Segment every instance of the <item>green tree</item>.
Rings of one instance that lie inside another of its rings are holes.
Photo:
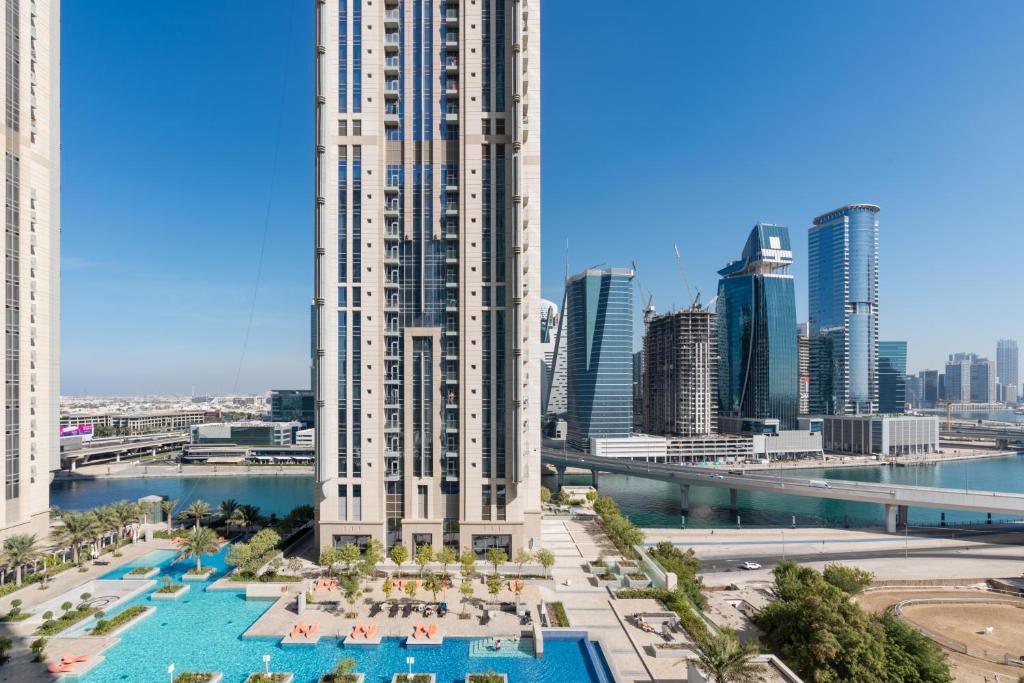
[[[324,676],[324,680],[333,683],[355,683],[357,676],[353,673],[356,667],[357,663],[355,659],[351,657],[346,657],[339,661],[333,670]]]
[[[15,585],[20,586],[22,582],[22,569],[24,565],[33,564],[39,560],[41,553],[37,545],[37,537],[33,534],[15,534],[4,540],[0,557],[11,567],[15,569]]]
[[[486,582],[487,588],[490,595],[495,596],[501,591],[503,584],[501,577],[496,574],[493,574],[487,577]]]
[[[344,565],[346,573],[351,573],[354,564],[358,562],[360,558],[359,546],[354,543],[347,543],[338,550],[337,556],[337,560]]]
[[[354,610],[355,604],[361,593],[361,583],[359,577],[353,574],[347,574],[340,579],[339,586],[344,598],[349,605],[350,613]]]
[[[472,550],[467,548],[460,554],[459,559],[462,577],[469,579],[476,573],[476,565],[477,559],[475,554]]]
[[[420,567],[420,576],[422,577],[424,574],[426,566],[434,560],[434,551],[432,546],[428,544],[421,544],[417,550],[415,558],[415,563]]]
[[[161,500],[160,507],[166,521],[168,533],[173,530],[173,513],[179,501],[175,499]]]
[[[437,575],[431,574],[424,580],[424,588],[428,591],[432,593],[433,601],[437,602],[438,593],[440,593],[442,589],[442,584],[440,579]]]
[[[248,529],[258,524],[260,517],[260,511],[259,507],[250,505],[239,505],[233,512],[229,520],[231,524],[242,529]]]
[[[180,542],[178,559],[195,558],[195,573],[200,573],[202,569],[201,562],[202,556],[215,554],[219,549],[216,534],[210,528],[197,527]]]
[[[416,582],[411,580],[406,583],[405,590],[406,595],[412,600],[416,597],[417,589]]]
[[[530,551],[523,547],[520,547],[516,552],[514,558],[514,562],[517,566],[517,576],[521,578],[523,573],[523,566],[534,559],[534,555]]]
[[[194,522],[194,528],[198,529],[203,518],[209,513],[210,509],[209,504],[199,498],[188,505],[181,514],[184,519],[192,519]]]
[[[550,570],[554,566],[556,559],[554,555],[550,550],[542,548],[536,551],[536,559],[538,562],[544,569],[549,578],[551,574]]]
[[[390,600],[391,596],[394,591],[395,586],[393,581],[390,577],[386,577],[382,585],[382,590],[385,596],[386,600]]]
[[[460,588],[460,592],[462,596],[462,603],[463,607],[462,614],[464,617],[466,613],[466,606],[472,599],[474,595],[474,591],[471,580],[467,578],[464,578],[461,583]]]
[[[542,504],[546,504],[550,502],[551,498],[551,490],[544,486],[540,486],[540,499]]]
[[[408,548],[403,545],[399,544],[392,547],[390,554],[390,559],[398,567],[398,571],[400,574],[402,565],[408,560],[409,554]]]
[[[319,558],[318,565],[324,569],[325,573],[329,576],[334,576],[334,567],[339,561],[338,557],[339,553],[338,549],[332,548],[326,548],[321,551]]]
[[[229,520],[240,506],[240,504],[236,499],[230,498],[222,501],[221,502],[218,509],[220,514],[225,521]]]
[[[81,546],[92,541],[98,524],[96,517],[92,512],[83,513],[69,512],[61,513],[61,526],[56,527],[53,533],[54,540],[71,548],[73,561],[75,565],[79,563],[80,551]]]
[[[374,538],[370,538],[367,542],[360,561],[360,572],[368,579],[374,576],[378,567],[385,560],[384,551],[384,546],[380,541]]]
[[[860,594],[865,589],[874,581],[874,573],[854,567],[837,564],[827,564],[824,569],[822,575],[827,582],[851,596]]]
[[[449,546],[445,546],[437,555],[436,559],[442,566],[442,575],[448,577],[448,566],[458,561],[458,556],[455,549]]]
[[[495,576],[497,574],[500,566],[504,564],[509,560],[507,554],[503,549],[497,548],[492,548],[487,551],[486,556],[487,560],[493,567]]]
[[[885,643],[886,663],[888,675],[887,683],[949,683],[953,680],[945,654],[939,646],[914,628],[887,613],[876,616],[881,625],[886,637]]]
[[[752,683],[758,679],[764,667],[752,661],[759,652],[755,641],[741,643],[733,629],[723,626],[717,633],[709,633],[703,637],[694,639],[695,650],[699,661],[699,667],[708,679],[709,683]]]
[[[112,517],[116,522],[116,532],[118,541],[122,540],[124,532],[128,530],[137,523],[142,515],[141,505],[125,501],[119,501],[112,504],[109,509]]]

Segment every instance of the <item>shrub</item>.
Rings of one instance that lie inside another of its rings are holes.
[[[146,574],[152,571],[154,567],[139,566],[132,569],[128,574],[129,576],[134,575],[141,575]]]
[[[505,678],[500,674],[493,672],[488,672],[480,674],[471,674],[468,676],[467,683],[504,683]]]
[[[333,670],[323,676],[323,680],[330,683],[355,683],[357,677],[353,672],[356,665],[356,660],[351,657],[346,657],[339,661]]]
[[[210,683],[213,679],[214,674],[210,672],[183,672],[176,675],[173,683]]]
[[[172,594],[177,592],[185,587],[184,584],[168,582],[155,591],[155,593],[166,594]]]
[[[559,602],[547,603],[548,609],[548,617],[549,621],[553,627],[569,627],[569,622],[563,603]]]
[[[39,638],[31,643],[30,648],[34,656],[32,661],[41,662],[45,660],[45,649],[48,642],[46,638]]]
[[[90,633],[97,636],[104,635],[113,631],[138,617],[147,611],[147,607],[140,605],[135,605],[127,608],[110,619],[99,619]]]
[[[603,530],[623,556],[635,558],[637,554],[633,546],[642,544],[644,540],[644,534],[627,518],[621,512],[617,504],[612,498],[605,496],[598,496],[593,505],[595,512],[599,515]]]
[[[252,674],[246,679],[245,683],[283,683],[287,678],[287,674],[279,672],[276,672],[268,674],[261,672]]]
[[[702,579],[696,575],[700,568],[700,563],[691,548],[684,552],[677,548],[672,543],[662,541],[650,550],[650,554],[666,571],[676,574],[679,587],[685,591],[690,600],[698,609],[703,610],[706,605],[706,599],[702,592],[703,586]]]
[[[71,626],[97,613],[97,610],[89,607],[81,607],[73,610],[69,609],[59,618],[55,620],[44,617],[47,620],[35,631],[36,635],[45,636],[52,636],[61,632]]]

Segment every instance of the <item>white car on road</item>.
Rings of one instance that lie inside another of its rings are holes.
[[[758,570],[762,568],[760,564],[755,562],[745,561],[741,566],[742,569],[747,570]]]

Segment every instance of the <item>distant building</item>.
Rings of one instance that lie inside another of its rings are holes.
[[[633,427],[636,432],[642,431],[643,417],[644,416],[643,405],[645,393],[644,387],[643,376],[644,369],[643,362],[643,350],[633,353]]]
[[[611,438],[594,438],[591,443],[591,452],[599,457],[618,458],[667,464],[734,463],[749,460],[753,453],[753,439],[749,436],[712,434],[691,437],[673,436],[656,436],[637,434],[629,437]]]
[[[996,363],[985,358],[977,358],[971,362],[970,371],[970,400],[974,403],[997,403],[997,386]]]
[[[907,347],[907,341],[880,341],[879,346],[879,367],[878,374],[879,396],[879,412],[885,414],[900,414],[905,412],[907,403],[906,390]]]
[[[823,457],[822,432],[822,418],[799,417],[796,428],[791,430],[781,429],[780,420],[773,418],[748,418],[720,416],[719,425],[721,432],[737,435],[746,435],[752,439],[752,456],[760,460],[785,460]]]
[[[945,365],[944,382],[944,399],[957,403],[971,403],[971,367],[973,359],[974,354],[960,354],[951,355]]]
[[[282,422],[297,421],[308,427],[312,427],[315,420],[314,395],[313,390],[270,390],[270,420],[274,422]]]
[[[917,373],[921,383],[921,397],[922,403],[921,407],[930,408],[935,407],[942,396],[940,389],[940,379],[942,376],[938,370],[924,370]]]
[[[554,368],[554,362],[559,324],[559,312],[556,303],[542,298],[539,314],[540,322],[540,348],[541,354],[540,363],[542,415],[547,413],[546,407],[549,399]]]
[[[799,406],[799,368],[794,281],[788,271],[793,259],[788,230],[785,226],[758,223],[750,232],[740,259],[720,270],[717,305],[719,354],[717,399],[720,413],[751,418],[777,418],[784,429],[796,429]]]
[[[1002,339],[997,342],[996,357],[996,371],[1002,394],[1001,399],[1007,403],[1016,403],[1020,395],[1019,372],[1019,353],[1017,340],[1012,339]]]
[[[854,203],[816,217],[809,232],[809,307],[810,337],[809,344],[811,379],[810,410],[812,414],[871,414],[878,410],[878,333],[879,327],[878,206]]]
[[[569,279],[567,286],[567,334],[568,407],[567,416],[569,445],[581,450],[589,449],[592,437],[628,437],[632,430],[632,398],[633,332],[632,281],[633,271],[628,269],[589,269]]]
[[[303,429],[302,422],[283,422],[239,421],[241,422],[214,423],[192,426],[190,434],[190,443],[197,445],[212,445],[223,444],[260,446],[265,445],[278,445],[282,446],[295,445],[296,433]]]
[[[872,415],[868,416],[823,416],[824,450],[867,455],[894,456],[915,455],[933,453],[939,449],[939,419],[935,417]]]
[[[699,307],[667,313],[649,319],[644,340],[643,395],[643,431],[650,434],[663,435],[698,436],[716,432],[717,392],[718,331],[715,312]]]
[[[810,379],[809,342],[809,323],[801,323],[798,327],[797,333],[798,355],[798,415],[809,415]]]
[[[133,435],[186,430],[195,425],[220,420],[220,412],[208,410],[156,410],[133,413],[72,413],[60,415],[60,427],[71,427],[80,425],[91,424],[97,429],[102,428],[124,435]]]
[[[568,312],[564,306],[565,300],[563,296],[563,309],[560,314],[556,313],[557,317],[555,329],[548,327],[546,331],[550,340],[549,346],[542,343],[542,352],[547,380],[546,391],[542,389],[541,398],[542,402],[541,411],[542,415],[555,414],[564,414],[567,410],[568,388],[567,358],[568,336],[567,328]]]
[[[911,408],[916,409],[924,407],[923,394],[923,379],[918,375],[906,375],[904,378],[906,390],[906,402]]]

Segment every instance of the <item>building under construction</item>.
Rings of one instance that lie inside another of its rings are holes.
[[[668,313],[648,319],[644,344],[643,369],[643,430],[649,434],[692,436],[708,435],[717,431],[717,342],[718,338],[716,313],[696,305],[688,309]]]

